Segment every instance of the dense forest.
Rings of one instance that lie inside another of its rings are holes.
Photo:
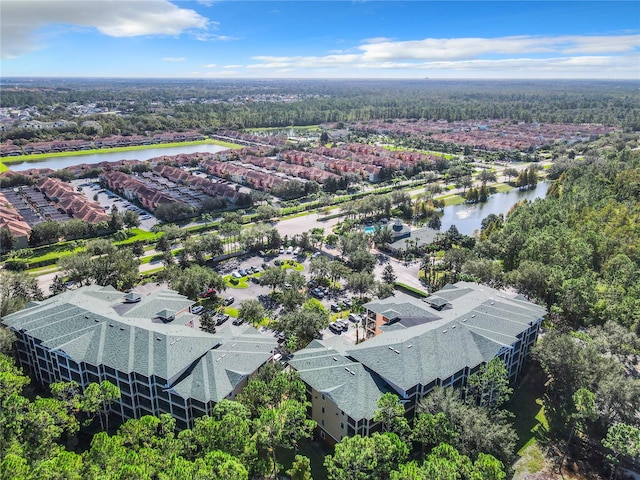
[[[219,128],[247,128],[316,125],[329,122],[365,121],[383,118],[415,118],[456,120],[500,118],[528,122],[563,123],[598,123],[622,127],[629,131],[640,130],[640,109],[636,82],[554,81],[506,81],[502,82],[415,80],[411,81],[377,81],[373,80],[329,81],[316,80],[294,81],[157,81],[52,80],[24,81],[12,79],[3,81],[0,107],[17,108],[38,107],[41,121],[62,119],[78,121],[96,120],[101,124],[105,135],[116,134],[126,135],[197,129],[207,133]],[[47,140],[62,137],[72,138],[83,135],[82,129],[66,128],[62,132],[13,130],[2,133],[2,140],[19,138]],[[70,106],[93,104],[120,113],[116,115],[80,114]]]
[[[557,165],[552,174],[559,178],[551,187],[546,199],[519,206],[504,220],[494,216],[486,219],[477,251],[481,258],[499,260],[504,268],[508,280],[522,292],[546,304],[553,318],[564,321],[572,328],[600,324],[612,320],[640,334],[640,200],[640,151],[623,148],[619,151],[604,148],[600,153]]]

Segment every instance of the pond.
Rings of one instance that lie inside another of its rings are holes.
[[[480,230],[482,220],[490,214],[501,214],[506,215],[516,202],[527,200],[533,201],[537,198],[544,198],[551,182],[539,182],[534,189],[526,190],[522,191],[517,189],[502,193],[498,193],[491,195],[485,203],[480,203],[472,205],[463,204],[446,207],[444,209],[444,214],[441,219],[442,223],[441,231],[446,231],[451,225],[455,225],[460,233],[468,235],[472,235],[475,230]]]
[[[227,149],[227,147],[211,144],[203,144],[199,145],[194,145],[152,148],[139,150],[120,152],[110,152],[71,156],[62,156],[46,158],[40,161],[35,161],[7,164],[10,170],[15,171],[23,171],[32,168],[50,168],[56,170],[83,163],[90,164],[95,164],[107,161],[133,160],[135,159],[143,161],[158,157],[165,155],[172,155],[196,153],[201,152],[215,153]]]

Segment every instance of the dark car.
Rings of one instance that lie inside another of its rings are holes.
[[[216,325],[220,325],[227,321],[228,320],[230,316],[227,314],[221,314],[223,313],[216,315]]]
[[[235,318],[232,323],[234,325],[241,325],[244,321],[243,319],[239,318]]]
[[[325,298],[324,297],[324,292],[319,288],[313,288],[310,293],[315,297],[319,299]]]
[[[237,271],[241,274],[240,275],[244,277],[244,276],[248,275],[249,272],[245,269],[240,269]]]
[[[335,313],[336,313],[342,310],[341,309],[340,306],[336,304],[332,304],[330,307],[331,311]]]
[[[286,337],[286,336],[284,332],[279,332],[276,334],[276,338],[279,344],[285,341]]]

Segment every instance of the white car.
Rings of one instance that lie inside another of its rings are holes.
[[[292,254],[293,252],[293,246],[289,246],[286,251],[287,254]]]
[[[202,311],[203,313],[204,307],[199,305],[191,308],[191,313],[196,314],[200,314]]]
[[[237,271],[233,271],[231,275],[235,278],[239,278],[238,279],[242,278],[242,275]]]
[[[293,252],[294,255],[296,255],[300,254],[301,250],[301,248],[300,247],[296,247],[294,251]]]

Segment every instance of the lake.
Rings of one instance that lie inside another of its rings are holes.
[[[480,203],[472,205],[463,204],[446,207],[444,209],[444,215],[441,217],[442,223],[441,231],[446,231],[451,225],[455,225],[460,233],[468,235],[472,235],[475,230],[480,230],[482,220],[490,214],[501,214],[506,215],[513,205],[522,200],[528,200],[532,201],[538,198],[544,198],[551,182],[538,182],[536,188],[528,190],[522,191],[515,189],[508,192],[492,194],[485,203]]]
[[[110,162],[124,160],[139,160],[144,161],[149,159],[166,155],[173,155],[203,152],[215,153],[227,149],[227,147],[211,144],[202,144],[200,145],[195,145],[151,148],[147,149],[121,152],[112,152],[98,153],[75,156],[62,156],[46,158],[40,161],[35,161],[7,164],[10,170],[15,171],[23,171],[32,168],[50,168],[56,170],[83,163],[90,164],[95,164],[107,161]]]

